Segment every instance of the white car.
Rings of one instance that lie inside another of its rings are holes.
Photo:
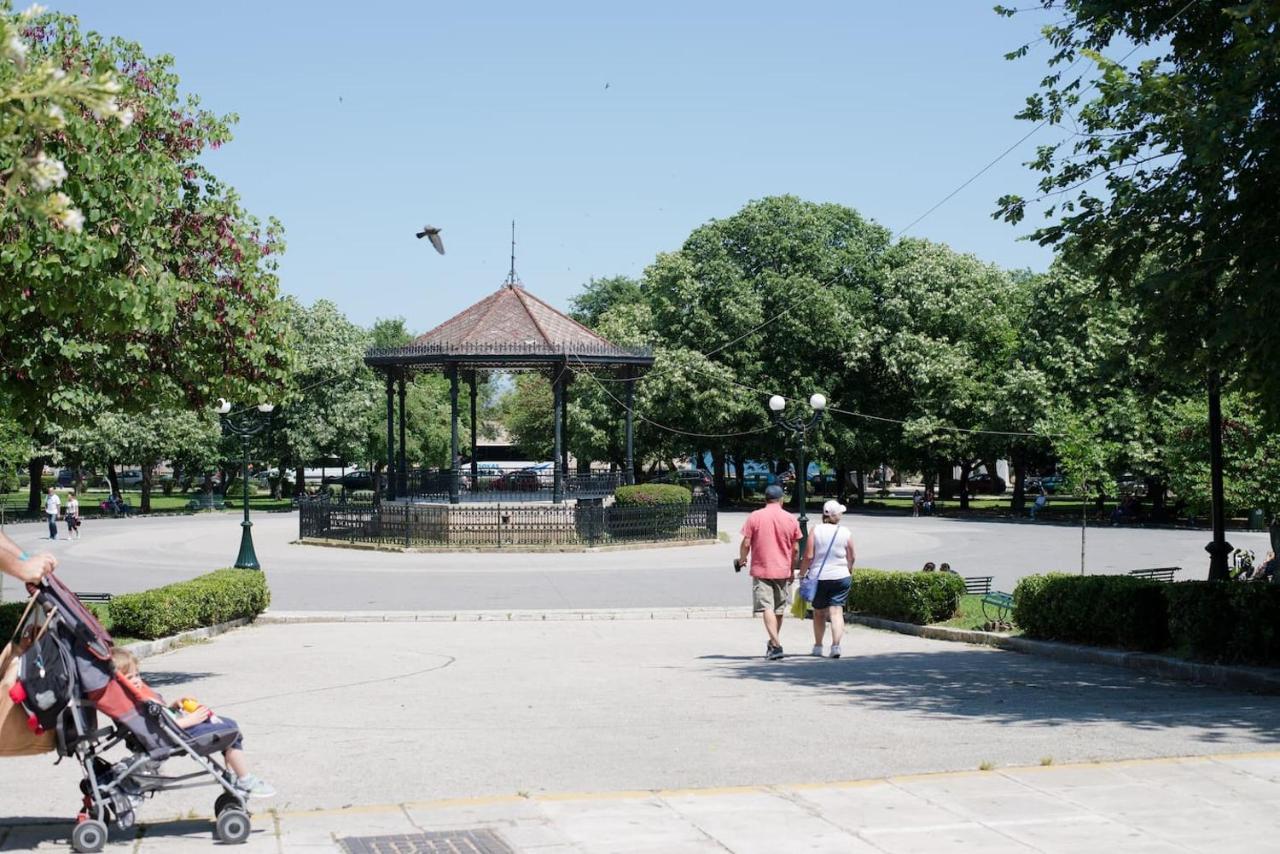
[[[135,487],[140,485],[143,479],[142,472],[138,470],[127,470],[120,472],[117,476],[117,482],[120,487]]]

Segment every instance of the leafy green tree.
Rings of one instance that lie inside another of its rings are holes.
[[[1081,537],[1080,574],[1086,573],[1086,543],[1088,498],[1095,493],[1103,495],[1117,449],[1114,444],[1101,437],[1092,424],[1075,412],[1057,412],[1045,418],[1044,432],[1053,434],[1055,451],[1065,476],[1066,488],[1081,500]]]
[[[1280,301],[1277,297],[1280,219],[1271,191],[1280,181],[1280,39],[1280,6],[1270,0],[1231,3],[1137,4],[1123,0],[1041,0],[1062,19],[1044,28],[1044,39],[1053,47],[1049,73],[1019,116],[1032,122],[1062,126],[1069,132],[1059,141],[1041,145],[1031,167],[1042,174],[1039,201],[1012,195],[1001,198],[997,215],[1017,223],[1032,202],[1046,202],[1050,222],[1033,233],[1042,244],[1057,244],[1088,261],[1102,282],[1133,293],[1149,335],[1134,343],[1157,347],[1167,371],[1181,371],[1200,383],[1209,371],[1230,374],[1238,386],[1255,390],[1273,421],[1280,413],[1274,403],[1280,396]],[[1130,43],[1143,51],[1132,67],[1104,57],[1104,52]]]
[[[243,210],[236,195],[199,162],[201,152],[229,141],[231,118],[202,111],[193,97],[180,98],[170,57],[148,57],[137,44],[80,31],[74,18],[49,13],[22,35],[26,62],[36,68],[113,69],[121,89],[111,108],[130,121],[107,120],[86,107],[63,108],[57,127],[29,121],[6,133],[29,134],[20,144],[58,162],[67,173],[60,190],[84,219],[73,224],[19,204],[0,209],[0,277],[11,285],[0,290],[0,407],[33,435],[48,434],[48,425],[85,423],[97,412],[126,409],[143,412],[184,403],[201,407],[217,396],[256,399],[280,384],[287,370],[274,266],[282,247],[276,222],[264,226]],[[40,98],[23,108],[48,111]]]
[[[582,292],[572,297],[570,316],[590,328],[595,328],[607,312],[618,306],[639,304],[643,298],[641,281],[627,276],[615,276],[590,280],[583,288]]]

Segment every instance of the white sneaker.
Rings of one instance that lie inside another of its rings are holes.
[[[811,654],[812,656],[819,657],[823,657],[823,646],[820,644],[815,644],[812,649]]]
[[[251,774],[236,779],[235,786],[251,798],[268,798],[276,795],[275,789],[256,775]]]
[[[832,645],[830,657],[834,659],[837,659],[841,657],[841,648],[839,644]]]

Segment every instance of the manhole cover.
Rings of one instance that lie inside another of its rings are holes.
[[[513,850],[492,831],[482,829],[428,832],[413,834],[341,838],[339,842],[346,854],[514,854]]]

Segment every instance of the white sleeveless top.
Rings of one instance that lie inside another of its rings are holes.
[[[842,526],[823,522],[814,527],[810,533],[814,543],[814,558],[808,575],[817,574],[818,580],[837,580],[849,577],[849,573],[846,555],[846,546],[851,539],[851,532]]]

